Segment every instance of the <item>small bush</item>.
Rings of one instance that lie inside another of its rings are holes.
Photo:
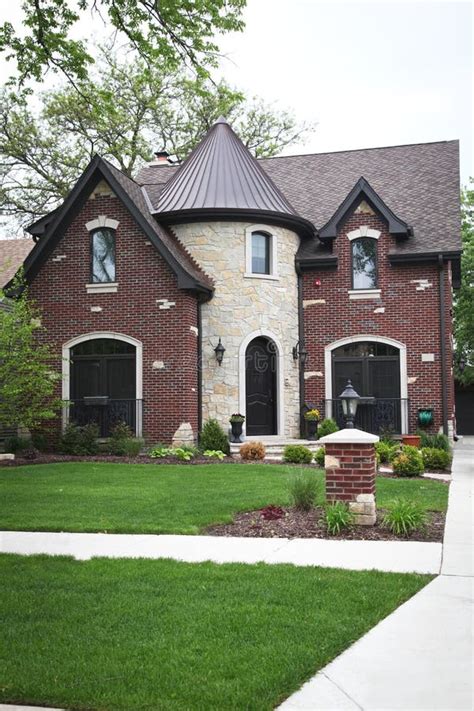
[[[321,421],[318,426],[318,438],[325,436],[338,431],[339,428],[334,420],[330,418],[326,418]]]
[[[194,456],[194,448],[186,447],[182,447],[172,448],[171,452],[174,457],[181,461],[187,461],[191,460]]]
[[[325,462],[325,450],[324,446],[321,446],[316,452],[314,455],[314,460],[317,465],[323,468],[324,468]]]
[[[420,444],[421,448],[432,448],[441,449],[449,453],[450,453],[451,449],[449,439],[446,435],[442,434],[429,434],[422,430],[417,430],[417,434],[420,436],[421,440]]]
[[[313,459],[313,454],[310,449],[303,445],[288,445],[284,447],[283,457],[283,461],[291,463],[301,463],[310,464]]]
[[[143,440],[134,437],[132,432],[128,425],[124,422],[119,422],[113,427],[109,441],[107,444],[107,450],[111,455],[127,457],[137,457],[143,446]]]
[[[230,452],[230,447],[227,435],[219,424],[216,419],[209,419],[204,425],[202,429],[199,441],[201,451],[210,450],[222,450],[227,456]]]
[[[207,450],[203,452],[203,455],[208,458],[216,458],[220,460],[221,462],[225,457],[225,453],[220,450]]]
[[[60,440],[59,448],[62,453],[67,454],[80,456],[97,454],[99,448],[97,440],[99,435],[99,430],[97,424],[91,423],[84,426],[79,426],[74,423],[69,423],[66,428]]]
[[[347,505],[341,501],[337,501],[337,502],[330,504],[326,508],[326,522],[328,533],[331,535],[336,535],[340,534],[342,530],[347,528],[354,523],[354,516],[349,510]]]
[[[49,448],[48,441],[46,435],[42,432],[37,431],[32,433],[31,442],[35,449],[41,452],[47,452]]]
[[[389,529],[393,533],[400,536],[408,536],[415,531],[424,528],[427,522],[427,514],[423,506],[416,502],[402,499],[398,499],[387,505],[387,512],[383,518],[382,525]]]
[[[160,444],[158,444],[150,449],[148,453],[150,457],[155,458],[164,458],[172,455],[172,448],[168,446]]]
[[[375,444],[375,448],[377,455],[378,453],[380,463],[387,463],[391,461],[396,455],[398,451],[398,445],[396,442],[380,441]]]
[[[415,447],[406,445],[402,447],[401,452],[394,457],[392,462],[393,472],[401,476],[415,476],[423,474],[424,468],[423,459],[420,451]]]
[[[240,455],[243,460],[251,461],[252,460],[261,460],[265,459],[266,449],[262,442],[255,441],[251,441],[243,444],[240,448]]]
[[[17,435],[13,435],[5,438],[4,448],[5,446],[5,452],[17,454],[22,452],[32,447],[32,440],[28,437],[22,437]]]
[[[443,449],[427,447],[421,449],[421,452],[425,468],[425,470],[444,470],[449,469],[451,461],[450,453]]]
[[[309,470],[305,470],[291,479],[289,483],[289,491],[290,497],[296,508],[303,511],[309,511],[315,504],[321,485],[318,477],[315,472]]]

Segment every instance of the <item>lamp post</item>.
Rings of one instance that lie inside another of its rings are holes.
[[[339,397],[342,402],[342,408],[344,417],[346,421],[346,429],[354,428],[354,422],[360,397],[353,387],[350,379],[349,379],[344,390]]]
[[[224,354],[226,349],[225,348],[221,342],[221,338],[219,336],[219,341],[217,345],[214,349],[216,360],[219,366],[221,366],[223,360]]]

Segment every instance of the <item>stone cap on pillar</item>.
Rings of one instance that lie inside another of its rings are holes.
[[[325,436],[324,436],[317,441],[322,444],[374,444],[380,440],[379,436],[354,428],[346,428]]]

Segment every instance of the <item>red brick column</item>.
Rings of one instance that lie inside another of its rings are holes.
[[[326,499],[331,502],[338,501],[346,502],[349,508],[354,515],[356,524],[363,525],[374,525],[376,520],[375,493],[376,460],[374,442],[378,441],[378,437],[353,429],[340,431],[322,438],[321,443],[325,444]]]

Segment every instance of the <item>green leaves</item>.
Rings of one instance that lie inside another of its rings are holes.
[[[463,252],[461,260],[461,288],[454,292],[454,334],[456,355],[455,360],[455,375],[457,380],[466,385],[474,382],[474,181],[471,177],[469,184],[461,193],[462,225],[462,240]],[[459,364],[462,358],[466,364],[465,370],[460,370]]]

